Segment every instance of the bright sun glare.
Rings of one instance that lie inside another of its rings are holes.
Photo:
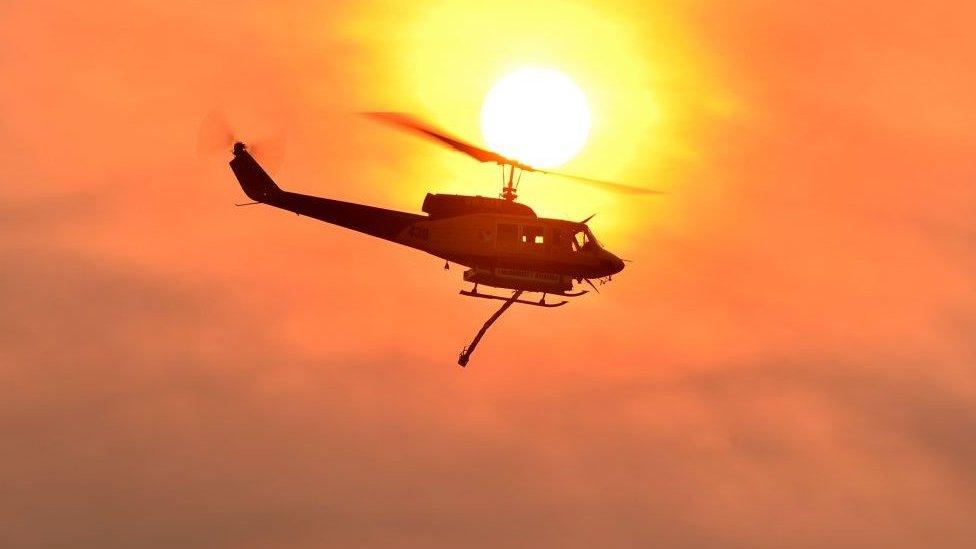
[[[575,156],[586,142],[590,128],[590,112],[585,95],[579,87],[563,73],[551,69],[525,68],[511,73],[499,80],[486,94],[481,111],[481,125],[483,137],[490,148],[506,156],[539,168],[549,168],[561,165]]]

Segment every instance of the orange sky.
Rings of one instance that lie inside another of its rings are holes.
[[[973,224],[976,172],[976,9],[967,2],[904,5],[875,2],[502,2],[471,2],[169,2],[13,2],[0,7],[0,359],[6,391],[0,402],[0,545],[7,547],[342,547],[519,546],[968,547],[976,534],[976,406]],[[444,270],[434,257],[266,207],[233,208],[242,195],[222,157],[198,158],[196,134],[207,113],[220,108],[248,135],[286,134],[288,155],[274,177],[291,190],[417,212],[425,192],[496,193],[497,171],[352,115],[374,109],[412,111],[477,141],[480,100],[496,78],[524,64],[558,67],[588,94],[595,118],[589,144],[564,170],[667,189],[669,196],[633,200],[532,177],[519,194],[541,214],[579,219],[598,211],[591,225],[607,248],[634,261],[604,290],[558,310],[512,309],[489,334],[467,371],[455,367],[456,354],[496,306],[459,297],[461,269]]]

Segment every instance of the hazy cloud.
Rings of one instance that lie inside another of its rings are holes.
[[[216,5],[131,3],[108,11],[51,2],[0,7],[0,151],[0,372],[6,389],[0,402],[0,544],[6,547],[428,547],[432,546],[703,547],[968,547],[976,535],[976,408],[973,225],[976,92],[968,5],[945,3],[926,11],[862,2],[803,6],[748,3],[703,8],[677,3],[652,6],[687,26],[705,81],[722,87],[723,104],[694,85],[674,117],[695,161],[678,168],[666,205],[610,202],[596,219],[626,219],[603,227],[634,262],[606,291],[557,312],[520,309],[498,324],[469,370],[456,369],[452,360],[491,308],[455,298],[460,273],[416,253],[268,209],[231,207],[238,193],[221,159],[195,158],[198,122],[216,105],[226,105],[249,132],[272,131],[287,120],[290,152],[279,178],[304,191],[416,210],[396,188],[432,188],[410,145],[364,127],[349,112],[405,92],[388,72],[400,37],[388,29],[413,13],[381,5],[257,4]],[[620,5],[640,34],[643,5]]]

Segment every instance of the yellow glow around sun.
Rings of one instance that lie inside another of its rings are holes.
[[[699,41],[693,14],[681,3],[649,1],[551,0],[418,0],[414,2],[371,0],[361,3],[361,16],[343,30],[351,42],[361,44],[370,55],[351,74],[358,75],[359,103],[375,109],[410,112],[462,138],[476,141],[480,131],[489,146],[498,146],[480,120],[487,92],[507,75],[526,67],[558,68],[584,91],[590,122],[584,146],[559,170],[571,173],[668,191],[696,164],[718,116],[724,116],[714,108],[735,99],[727,85],[713,76],[724,74],[724,68],[710,64],[710,53]],[[633,200],[602,190],[543,176],[527,175],[519,189],[519,199],[547,217],[582,218],[598,210],[605,212],[594,221],[603,230],[634,229],[650,222],[685,222],[677,213],[682,204],[677,195],[661,200]],[[499,171],[495,165],[473,163],[469,157],[432,150],[429,144],[399,141],[400,136],[389,136],[390,141],[411,148],[397,169],[380,162],[369,166],[381,180],[393,178],[402,183],[382,188],[404,203],[430,192],[489,195],[497,192]],[[332,108],[332,92],[322,91],[324,109]],[[383,139],[383,129],[377,129],[375,139]],[[334,88],[334,82],[322,82],[323,88]]]
[[[481,110],[481,128],[485,141],[491,149],[535,167],[548,168],[559,166],[574,157],[583,147],[589,134],[591,119],[589,107],[584,92],[564,74],[555,70],[538,68],[522,68],[503,77],[487,92]]]

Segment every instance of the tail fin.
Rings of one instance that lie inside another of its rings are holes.
[[[246,195],[251,199],[257,202],[267,202],[276,195],[282,192],[271,178],[249,153],[243,143],[236,142],[233,149],[234,158],[230,162],[230,166]]]

